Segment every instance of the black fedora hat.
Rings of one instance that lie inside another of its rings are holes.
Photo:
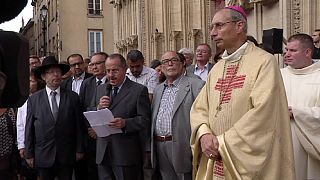
[[[47,69],[51,67],[57,67],[61,69],[62,71],[62,75],[63,75],[69,71],[70,70],[70,66],[65,64],[59,64],[55,57],[53,56],[49,56],[47,57],[43,60],[42,65],[34,69],[34,73],[35,77],[40,78],[38,79],[42,79],[41,76],[45,71]]]

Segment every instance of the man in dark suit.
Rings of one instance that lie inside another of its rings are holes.
[[[207,79],[208,74],[213,66],[213,64],[209,62],[210,58],[212,55],[211,48],[208,44],[204,43],[205,44],[199,44],[196,49],[195,55],[196,63],[195,65],[191,65],[187,67],[187,73],[194,73],[194,74],[199,76],[203,81],[206,81]]]
[[[79,54],[72,54],[67,58],[67,62],[70,66],[70,69],[72,73],[72,76],[64,81],[63,82],[61,86],[62,87],[65,89],[71,90],[77,93],[78,95],[80,92],[80,88],[83,81],[88,78],[92,76],[92,74],[86,73],[85,70],[86,67],[82,56]]]
[[[192,155],[190,145],[189,146],[191,132],[190,119],[190,109],[195,99],[202,88],[205,82],[197,78],[188,77],[184,75],[185,58],[174,51],[168,51],[161,57],[162,69],[167,78],[165,82],[157,86],[154,95],[154,100],[152,104],[152,126],[151,131],[152,151],[152,163],[154,167],[157,167],[160,173],[163,180],[192,180]],[[155,165],[156,163],[155,159],[157,159],[157,166]]]
[[[99,179],[102,180],[139,180],[143,179],[142,174],[142,157],[146,142],[151,137],[146,134],[144,140],[140,139],[140,133],[151,128],[150,127],[151,107],[147,88],[140,84],[134,82],[125,76],[127,68],[126,62],[123,56],[119,54],[111,54],[106,61],[106,71],[109,82],[110,83],[99,86],[97,92],[97,102],[99,99],[99,104],[97,104],[97,109],[109,108],[113,114],[115,119],[108,125],[113,128],[121,129],[122,133],[110,135],[110,136],[97,138],[97,157],[96,161],[98,165]]]
[[[92,76],[91,74],[85,72],[85,68],[86,68],[83,58],[80,54],[72,54],[67,58],[67,62],[70,66],[70,70],[72,74],[72,76],[63,81],[61,87],[65,89],[71,90],[77,93],[78,95],[80,92],[80,87],[84,80]],[[89,176],[88,175],[87,160],[88,158],[86,153],[83,158],[79,161],[76,162],[74,168],[75,176],[75,180],[87,180]],[[87,135],[87,129],[83,128],[83,133]],[[83,123],[83,127],[84,127],[85,127],[85,123]]]
[[[90,77],[84,80],[81,86],[80,91],[80,99],[82,107],[82,111],[92,110],[90,108],[91,103],[96,104],[95,98],[97,87],[107,82],[107,79],[105,71],[105,62],[108,56],[109,55],[103,52],[100,52],[95,54],[91,57],[91,61],[89,65],[92,70],[93,76]],[[85,130],[85,144],[86,144],[85,148],[88,172],[88,177],[81,176],[83,177],[78,177],[78,179],[83,179],[98,180],[98,175],[97,164],[95,163],[96,155],[96,134],[92,128],[86,118],[84,122]]]
[[[25,137],[26,159],[28,164],[32,167],[38,167],[40,179],[49,180],[53,180],[56,176],[60,180],[71,180],[72,176],[72,168],[76,160],[80,160],[83,156],[83,135],[81,132],[81,127],[82,116],[79,105],[79,98],[77,94],[71,91],[60,88],[62,75],[69,71],[70,66],[58,63],[54,56],[49,56],[44,59],[42,66],[35,69],[34,73],[37,78],[42,78],[46,83],[46,88],[37,92],[29,97],[27,108],[26,131]]]

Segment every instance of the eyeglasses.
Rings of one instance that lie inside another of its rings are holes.
[[[225,25],[229,23],[237,22],[239,21],[228,21],[224,22],[219,22],[212,24],[211,24],[210,28],[211,32],[213,30],[221,30]]]
[[[106,69],[106,73],[108,74],[112,74],[117,75],[118,74],[120,70],[118,69]]]
[[[79,66],[83,64],[83,62],[77,62],[79,63],[70,64],[70,67],[76,67],[78,65]]]
[[[174,57],[170,59],[165,59],[161,60],[161,64],[168,65],[170,61],[172,64],[179,64],[177,63],[181,62],[178,58]]]
[[[106,61],[101,61],[99,62],[93,63],[89,63],[88,67],[89,66],[92,67],[96,65],[96,66],[101,64],[105,62]]]

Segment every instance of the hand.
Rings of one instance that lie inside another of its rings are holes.
[[[113,118],[115,119],[110,122],[109,127],[121,129],[121,128],[125,127],[126,124],[124,119],[120,118]]]
[[[23,148],[19,150],[20,157],[24,159],[25,157],[25,149]]]
[[[288,108],[289,111],[289,115],[290,119],[294,119],[292,111],[292,107],[290,105]]]
[[[26,159],[27,164],[32,168],[34,168],[34,158],[28,158],[30,159]]]
[[[88,128],[88,134],[91,138],[96,139],[97,137],[96,133],[92,128]]]
[[[110,106],[111,100],[109,96],[102,96],[100,99],[99,104],[97,108],[98,110],[108,108]]]
[[[219,155],[218,149],[219,147],[219,143],[217,137],[211,133],[209,133],[201,136],[200,140],[202,152],[209,158],[212,159],[216,159]]]
[[[84,155],[84,153],[76,153],[76,161],[78,161],[82,159]]]

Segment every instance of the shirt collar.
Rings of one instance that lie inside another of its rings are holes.
[[[204,69],[208,69],[209,63],[208,61],[207,63],[204,67],[206,68]],[[195,64],[195,69],[198,69],[199,68],[198,64]]]
[[[53,91],[57,92],[57,95],[60,95],[60,87],[59,87],[55,90],[51,90],[47,85],[46,88],[45,87],[47,95],[50,96],[50,93]]]
[[[74,75],[73,77],[73,81],[76,80],[82,79],[83,80],[85,76],[85,72],[83,72],[80,77],[76,79]]]
[[[100,79],[102,82],[102,84],[106,82],[106,76],[105,76],[101,79],[96,78],[96,82],[97,84]]]
[[[164,85],[166,87],[168,87],[169,86],[178,87],[180,84],[180,82],[182,78],[184,75],[183,74],[175,80],[174,81],[171,85],[168,84],[166,79]]]

